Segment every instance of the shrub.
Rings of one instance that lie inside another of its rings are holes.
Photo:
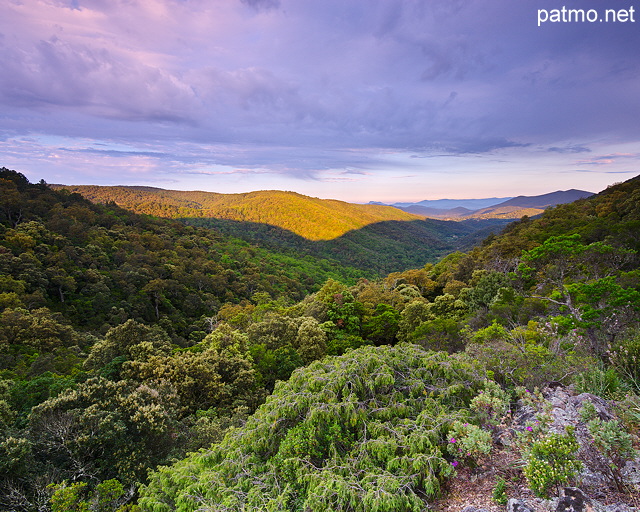
[[[574,379],[577,393],[589,393],[609,399],[613,398],[621,391],[622,383],[615,369],[611,368],[604,370],[600,368],[592,368],[584,371],[576,375]]]
[[[477,396],[472,399],[470,405],[471,410],[476,413],[481,423],[486,426],[496,426],[503,415],[507,412],[509,404],[509,397],[505,391],[503,391],[499,385],[493,381],[486,380],[482,389]]]
[[[610,363],[616,370],[628,383],[636,392],[640,391],[640,331],[632,331],[611,347],[608,353]]]
[[[506,505],[508,502],[508,497],[506,493],[506,481],[501,477],[497,477],[496,484],[494,488],[492,493],[492,497],[495,502],[500,505]]]
[[[473,465],[475,465],[480,457],[487,454],[491,451],[492,441],[490,433],[473,424],[454,421],[448,435],[448,443],[447,448],[449,453],[457,459],[465,460]]]
[[[610,482],[615,485],[618,490],[623,491],[623,480],[622,469],[627,461],[634,458],[636,453],[633,447],[633,438],[623,427],[618,420],[611,420],[605,421],[598,417],[594,405],[590,402],[586,402],[581,410],[581,414],[586,423],[593,442],[593,446],[599,453],[605,464],[601,464],[603,473]]]
[[[575,477],[582,467],[582,463],[576,459],[575,455],[579,447],[572,429],[568,428],[566,434],[553,433],[532,444],[525,458],[526,462],[524,472],[531,488],[538,497],[545,498],[549,497],[550,490],[554,487],[558,494],[560,484],[565,484]]]
[[[490,449],[490,436],[477,427],[464,431],[464,424],[451,428],[463,415],[483,383],[480,371],[464,356],[427,352],[414,345],[401,344],[394,347],[361,347],[338,357],[327,357],[295,372],[287,382],[278,382],[273,393],[244,426],[230,431],[221,442],[169,467],[158,468],[151,476],[149,484],[141,488],[140,505],[146,510],[178,510],[186,512],[205,509],[228,510],[295,510],[371,512],[406,512],[425,509],[425,501],[438,496],[443,481],[454,473],[454,465],[447,453],[449,435],[461,435],[471,455]]]

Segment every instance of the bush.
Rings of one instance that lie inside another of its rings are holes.
[[[493,381],[486,380],[482,389],[477,396],[472,399],[470,405],[471,410],[476,413],[481,423],[486,426],[493,427],[497,426],[503,415],[507,412],[509,405],[509,397],[506,392],[502,390],[498,384]]]
[[[582,467],[582,463],[576,459],[576,453],[579,447],[572,429],[567,428],[567,434],[552,433],[540,440],[533,443],[525,457],[526,463],[524,472],[531,488],[538,497],[545,498],[549,497],[550,490],[554,487],[558,494],[560,484],[565,484],[575,477]]]
[[[471,357],[485,366],[498,383],[508,387],[525,386],[530,388],[542,385],[551,381],[561,380],[567,377],[570,371],[579,371],[587,367],[594,362],[590,358],[571,353],[563,354],[554,353],[544,346],[534,343],[527,343],[523,345],[503,340],[494,340],[482,344],[472,343],[467,346],[466,351]]]
[[[506,505],[508,502],[508,497],[506,493],[506,481],[501,477],[497,477],[496,484],[493,490],[492,495],[493,501],[500,505]]]
[[[615,344],[611,347],[608,353],[609,360],[611,364],[615,369],[627,382],[636,392],[640,392],[640,331],[634,330],[623,337]]]
[[[473,424],[455,421],[450,430],[448,436],[448,444],[447,448],[449,453],[458,460],[464,460],[475,466],[480,457],[489,453],[492,447],[492,441],[490,433]]]
[[[442,482],[454,473],[454,465],[446,454],[452,435],[460,435],[472,457],[490,449],[491,437],[479,428],[457,424],[483,383],[482,375],[466,357],[425,351],[415,345],[401,344],[394,347],[361,347],[338,357],[328,357],[295,371],[289,381],[278,383],[273,393],[244,426],[229,432],[221,442],[170,467],[160,468],[151,475],[149,485],[141,488],[140,505],[146,510],[173,510],[190,511],[214,508],[218,510],[295,510],[373,512],[406,512],[425,509],[425,500],[434,499],[440,492]]]
[[[633,438],[623,427],[618,420],[605,421],[598,417],[594,405],[590,402],[586,402],[581,411],[582,420],[587,421],[587,426],[592,439],[592,445],[599,453],[604,463],[601,466],[602,472],[611,483],[620,491],[624,490],[622,470],[628,460],[632,460],[637,455],[633,447]]]
[[[621,391],[622,383],[615,369],[611,368],[604,370],[600,368],[594,368],[583,371],[574,377],[574,381],[577,393],[590,393],[607,399],[611,399],[618,395]]]

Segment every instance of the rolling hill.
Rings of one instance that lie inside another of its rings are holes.
[[[343,265],[374,272],[379,275],[423,266],[457,250],[467,250],[491,233],[499,230],[509,221],[490,219],[474,219],[458,222],[431,219],[409,213],[390,206],[353,204],[340,201],[314,198],[291,192],[265,191],[236,194],[174,191],[148,187],[116,187],[51,185],[55,189],[64,189],[81,195],[95,203],[113,203],[135,213],[178,219],[189,225],[209,228],[270,250],[284,252],[292,257],[305,256],[330,260]]]
[[[78,193],[95,203],[115,202],[119,206],[134,212],[169,218],[212,218],[265,224],[285,229],[309,240],[330,240],[341,236],[349,231],[359,229],[374,223],[389,221],[415,221],[422,217],[389,206],[353,204],[341,201],[313,198],[292,192],[278,191],[260,191],[237,194],[223,194],[208,192],[167,190],[149,187],[109,186],[81,186],[51,185],[55,189],[63,188]]]

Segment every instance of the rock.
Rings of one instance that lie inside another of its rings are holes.
[[[629,505],[623,504],[616,504],[612,505],[608,505],[601,508],[601,512],[633,512],[637,510],[636,508],[628,506]]]
[[[564,496],[560,499],[556,508],[556,512],[593,512],[593,508],[591,500],[578,488],[566,487],[568,488],[564,488]]]
[[[464,512],[491,512],[487,510],[482,508],[477,508],[473,506],[467,506],[461,511]]]
[[[636,487],[640,487],[640,457],[637,457],[633,460],[627,461],[622,471],[623,477],[625,478],[626,482]]]
[[[507,507],[507,512],[535,512],[525,501],[513,498],[508,500]]]
[[[584,402],[591,402],[594,406],[598,415],[598,417],[604,421],[608,421],[614,418],[614,417],[609,410],[609,405],[605,399],[589,393],[583,393],[576,396],[572,396],[567,399],[567,403],[574,409],[578,411],[582,408]]]

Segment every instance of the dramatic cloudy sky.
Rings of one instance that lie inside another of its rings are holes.
[[[0,165],[23,172],[31,181],[72,184],[141,184],[165,188],[239,192],[262,189],[292,190],[313,196],[361,202],[540,194],[570,187],[596,191],[640,173],[640,0],[2,0],[0,7]],[[588,10],[634,9],[632,22],[548,23],[538,26],[538,10],[564,7]]]

